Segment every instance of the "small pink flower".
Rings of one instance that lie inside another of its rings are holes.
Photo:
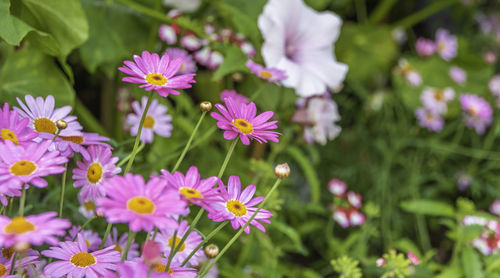
[[[158,32],[159,34],[160,39],[170,45],[173,44],[175,44],[177,41],[177,29],[170,25],[162,24],[159,28]]]
[[[171,132],[173,128],[171,122],[173,117],[167,113],[168,109],[165,105],[160,104],[157,99],[153,99],[148,110],[144,121],[142,130],[141,131],[140,140],[145,143],[152,143],[156,133],[156,135],[167,138],[171,136]],[[140,126],[142,115],[146,108],[149,97],[143,96],[140,102],[135,100],[132,104],[133,112],[127,115],[127,123],[130,127],[130,133],[132,136],[136,136]]]
[[[4,103],[3,110],[0,107],[0,142],[7,140],[12,141],[16,145],[23,144],[31,141],[39,135],[28,127],[29,122],[29,118],[25,118],[21,119],[17,111],[11,111],[8,103]]]
[[[247,97],[238,93],[234,90],[223,90],[220,95],[220,98],[223,102],[225,98],[231,98],[235,101],[236,105],[244,104],[248,104],[250,101]]]
[[[192,87],[191,83],[195,83],[194,79],[195,73],[174,76],[179,70],[183,62],[183,58],[178,58],[171,60],[169,56],[165,53],[160,57],[155,53],[152,54],[147,51],[143,51],[141,56],[135,55],[133,56],[135,62],[129,61],[124,61],[125,66],[118,69],[129,76],[122,78],[122,81],[137,84],[141,84],[139,87],[149,91],[153,90],[157,91],[160,96],[166,97],[170,94],[177,95],[180,93],[175,89],[186,89]]]
[[[491,64],[491,65],[495,63],[497,59],[497,57],[495,53],[491,51],[489,51],[484,54],[484,61],[489,64]]]
[[[466,125],[470,128],[474,128],[478,134],[484,134],[485,130],[491,123],[493,119],[493,112],[491,107],[488,102],[484,99],[473,94],[462,94],[460,97],[460,101],[462,108],[464,111],[464,118]]]
[[[488,87],[490,91],[494,96],[499,97],[500,97],[500,74],[497,74],[491,78],[488,84]]]
[[[417,265],[420,264],[420,261],[417,255],[414,253],[410,251],[408,251],[407,256],[409,260],[410,260],[413,265]]]
[[[68,235],[65,238],[66,241],[74,241],[72,240],[78,236],[76,235],[81,235],[84,239],[89,250],[92,251],[97,251],[102,241],[98,233],[91,230],[81,230],[81,226],[72,226],[72,228],[68,231]]]
[[[351,206],[352,206],[357,209],[361,208],[362,204],[362,196],[359,194],[352,191],[349,191],[347,194],[347,200]]]
[[[145,263],[149,265],[151,265],[158,264],[161,260],[161,256],[162,252],[161,251],[161,247],[160,243],[157,242],[152,240],[148,240],[143,244],[142,251],[142,257]]]
[[[419,38],[416,43],[415,46],[418,55],[425,57],[430,56],[434,54],[436,50],[436,44],[431,40],[424,38]]]
[[[350,226],[358,226],[363,225],[365,221],[365,217],[364,214],[355,209],[351,209],[347,214],[348,214]]]
[[[500,199],[496,199],[491,205],[489,209],[490,209],[490,212],[498,216],[500,216]]]
[[[179,70],[179,73],[183,74],[192,73],[196,72],[197,69],[195,61],[193,59],[192,55],[191,55],[186,51],[182,49],[178,48],[168,48],[167,50],[166,48],[166,52],[170,57],[172,59],[179,58],[183,58],[183,62]]]
[[[252,73],[256,75],[260,78],[269,82],[272,82],[279,86],[280,82],[279,81],[285,80],[287,77],[284,71],[280,70],[276,68],[266,68],[263,66],[259,64],[254,63],[252,60],[248,60],[246,64],[246,66],[250,69]]]
[[[345,183],[342,181],[338,179],[333,179],[329,181],[328,186],[330,192],[336,196],[343,196],[346,191],[347,187]]]
[[[224,138],[228,140],[232,140],[239,136],[239,137],[243,144],[248,145],[250,144],[250,139],[255,140],[260,143],[266,143],[268,139],[269,141],[279,142],[278,137],[280,133],[271,130],[277,128],[276,121],[267,121],[275,114],[271,111],[267,111],[257,116],[256,115],[257,110],[255,105],[252,101],[250,104],[237,104],[232,98],[227,98],[224,100],[226,107],[220,104],[215,104],[220,113],[212,112],[211,116],[217,120],[217,126],[221,129],[225,130],[224,134]]]
[[[438,89],[434,88],[426,88],[421,95],[421,100],[425,108],[437,114],[445,114],[447,111],[447,106],[448,102],[454,99],[455,93],[453,89],[451,88]]]
[[[378,258],[376,261],[376,265],[379,267],[383,267],[386,263],[385,259],[383,258]]]
[[[459,67],[456,66],[452,66],[450,69],[449,74],[450,78],[456,83],[459,84],[463,84],[466,80],[467,79],[467,75],[465,71]]]
[[[436,49],[438,53],[444,60],[448,61],[455,57],[457,55],[457,51],[458,47],[457,38],[453,35],[450,34],[447,30],[443,29],[438,29],[436,33]]]
[[[444,121],[440,115],[425,108],[420,108],[416,110],[415,114],[419,124],[422,127],[424,127],[431,131],[436,132],[441,131],[444,125]]]
[[[413,68],[408,62],[406,59],[400,59],[398,63],[398,66],[397,71],[406,79],[410,86],[414,86],[414,87],[418,86],[422,83],[422,79],[420,73]]]
[[[342,227],[345,228],[349,227],[350,223],[349,222],[349,218],[346,209],[342,207],[338,207],[334,213],[333,215],[333,219]]]
[[[240,48],[245,55],[247,55],[247,57],[251,57],[251,58],[255,56],[256,54],[256,50],[252,44],[250,42],[246,41],[242,41],[239,45]]]
[[[194,35],[192,34],[187,34],[187,35],[181,38],[180,42],[183,47],[191,51],[194,51],[199,49],[202,45],[202,41]]]

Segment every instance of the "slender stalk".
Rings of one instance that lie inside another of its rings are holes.
[[[384,0],[379,3],[371,14],[368,20],[369,20],[370,23],[376,23],[383,19],[395,4],[396,4],[397,0]]]
[[[15,262],[17,258],[17,252],[14,252],[12,256],[12,261],[10,266],[10,270],[9,274],[12,275],[13,275],[15,266]]]
[[[281,179],[277,179],[275,183],[271,189],[266,195],[263,201],[259,205],[256,210],[245,224],[231,239],[220,252],[210,263],[208,266],[199,276],[201,278],[205,276],[211,268],[223,255],[230,247],[240,236],[244,231],[250,224],[257,215],[260,210],[262,209],[266,202],[272,194],[277,188],[281,182]]]
[[[358,22],[359,22],[362,24],[366,22],[367,18],[367,14],[365,1],[363,0],[355,0],[355,5]]]
[[[200,126],[207,112],[208,111],[203,111],[191,135],[187,143],[177,161],[171,172],[173,173],[174,172],[177,170],[184,158],[191,145],[192,142]]]
[[[174,232],[173,236],[172,237],[172,243],[167,262],[166,267],[167,271],[170,267],[171,263],[174,256],[177,252],[177,246],[182,246],[183,242],[179,242],[179,244],[177,244],[177,239],[178,227]],[[181,220],[181,219],[179,216],[179,224]]]
[[[61,218],[62,217],[63,209],[64,198],[65,190],[66,179],[68,167],[68,163],[66,163],[64,167],[65,167],[65,170],[62,176],[61,192],[60,196],[59,211],[59,218]]]
[[[20,200],[19,215],[22,216],[24,215],[24,210],[26,195],[26,186],[27,185],[23,184],[22,193]]]
[[[136,235],[136,232],[131,232],[133,231],[129,230],[127,242],[125,250],[123,250],[121,261],[124,262],[127,257],[128,252],[131,246],[132,242],[134,239]]]
[[[73,241],[75,241],[77,237],[78,234],[91,222],[98,217],[96,216],[95,216],[91,218],[84,223],[75,235],[72,240]],[[103,241],[105,241],[104,239]]]
[[[155,91],[151,91],[144,111],[141,117],[140,123],[137,135],[135,141],[133,149],[129,160],[123,174],[124,175],[129,172],[134,160],[137,153],[138,148],[143,127],[147,114],[148,110],[153,98]]]
[[[171,251],[169,255],[168,266],[169,266],[173,257],[178,251],[189,235],[195,227],[201,218],[202,214],[203,216],[204,209],[200,207],[200,209],[198,213],[192,223],[189,227],[187,231],[186,231],[178,244],[173,243],[173,245],[171,247]],[[174,247],[175,245],[175,249]],[[173,253],[172,251],[173,249]]]
[[[227,224],[230,223],[227,221],[223,221],[225,222],[221,222],[210,234],[206,236],[204,240],[199,244],[197,246],[186,258],[182,263],[181,266],[182,268],[185,264],[189,263],[188,262],[195,253],[202,247],[219,231]]]
[[[59,135],[61,131],[62,130],[58,128],[52,140],[52,141],[56,141],[55,140]]]
[[[109,222],[106,228],[104,236],[99,247],[99,249],[103,249],[104,246],[110,233],[112,226],[111,222],[110,224]]]
[[[224,173],[231,156],[233,152],[238,141],[238,139],[234,139],[230,146],[230,147],[223,163],[222,167],[221,167],[217,176],[220,178],[221,178]]]
[[[458,2],[458,0],[443,0],[439,1],[433,1],[431,4],[415,13],[412,14],[395,23],[394,26],[406,29],[411,27],[416,24],[422,21],[428,17]]]
[[[117,167],[122,167],[123,165],[124,164],[130,160],[131,156],[132,153],[129,154],[123,159],[121,161],[117,163]],[[143,148],[144,148],[146,144],[145,143],[141,143],[138,148],[137,153],[141,152]]]

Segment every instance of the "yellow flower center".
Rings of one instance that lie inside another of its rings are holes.
[[[44,132],[54,134],[57,132],[57,127],[55,123],[49,119],[47,118],[39,118],[34,120],[34,126],[36,131],[39,132]]]
[[[25,217],[14,217],[8,225],[4,227],[4,232],[8,234],[22,234],[30,231],[34,231],[35,230],[35,226],[24,218]]]
[[[103,173],[103,169],[101,165],[99,163],[95,162],[94,163],[90,165],[87,171],[87,178],[89,182],[95,185],[96,184],[101,180]]]
[[[239,216],[243,216],[247,213],[247,209],[246,207],[241,201],[237,200],[230,200],[226,202],[226,206],[228,210],[236,216],[241,217]]]
[[[84,137],[80,136],[60,136],[61,139],[65,141],[74,142],[72,143],[80,144],[84,142]]]
[[[74,266],[82,267],[83,268],[97,263],[96,257],[91,254],[87,252],[80,252],[71,256],[70,261]]]
[[[426,113],[426,119],[429,121],[433,121],[434,119],[434,115],[431,113]]]
[[[179,192],[185,197],[189,199],[194,198],[203,198],[203,196],[198,190],[191,188],[189,188],[183,187],[179,189]]]
[[[173,236],[169,238],[168,243],[169,247],[173,248],[172,247],[173,243]],[[181,240],[181,238],[177,237],[176,238],[175,243],[176,249],[179,244]],[[182,252],[185,248],[185,244],[183,242],[181,246],[178,251],[178,252]]]
[[[24,160],[20,160],[10,166],[9,170],[13,175],[20,176],[26,176],[31,174],[37,169],[37,165],[34,163],[30,161]]]
[[[157,85],[161,86],[165,85],[168,81],[164,76],[158,73],[148,73],[145,78],[147,82],[148,83],[152,85]]]
[[[268,71],[260,71],[259,74],[260,77],[265,79],[269,79],[273,77],[273,74]]]
[[[85,202],[83,203],[83,207],[86,209],[84,210],[91,211],[95,210],[95,206],[94,202],[90,201],[89,202]]]
[[[122,247],[118,244],[116,244],[114,248],[114,250],[118,251],[120,254],[121,254],[123,250],[122,251]]]
[[[440,90],[435,90],[434,93],[434,97],[436,101],[444,101],[444,92]]]
[[[253,127],[247,120],[241,119],[234,119],[232,122],[232,123],[238,130],[244,134],[249,134],[253,132]]]
[[[127,208],[130,210],[139,214],[151,214],[155,211],[155,206],[153,202],[149,199],[145,197],[139,196],[138,197],[134,197],[128,200],[127,203]]]
[[[4,266],[4,265],[0,263],[0,277],[6,275],[8,271],[7,270],[6,266]]]
[[[7,259],[10,259],[12,256],[14,252],[14,248],[12,247],[8,247],[10,248],[3,248],[1,252],[2,252],[2,256]]]
[[[475,107],[471,107],[468,109],[470,114],[474,116],[476,116],[478,113],[477,109]]]
[[[154,263],[153,268],[157,273],[162,273],[166,271],[166,265],[164,264],[155,264]],[[167,272],[171,275],[174,273],[172,269],[170,267]]]
[[[441,52],[445,50],[446,48],[446,44],[442,42],[441,42],[437,44],[437,48],[439,52]]]
[[[19,143],[17,137],[14,132],[8,129],[1,129],[0,133],[0,137],[5,140],[9,140],[13,142],[16,146]]]
[[[87,248],[89,248],[91,244],[90,243],[86,238],[85,241]]]
[[[154,118],[149,115],[147,115],[145,119],[144,124],[143,126],[150,129],[154,127],[155,122]]]

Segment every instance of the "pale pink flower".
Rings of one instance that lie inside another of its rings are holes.
[[[416,43],[415,46],[416,50],[418,54],[419,55],[424,57],[433,55],[435,53],[436,49],[436,44],[431,40],[424,38],[419,38]]]
[[[455,93],[453,89],[451,88],[438,89],[434,88],[426,88],[421,95],[421,100],[425,108],[437,114],[445,114],[447,111],[447,106],[448,102],[454,99]]]
[[[459,84],[464,84],[467,78],[467,75],[465,71],[459,67],[455,66],[452,66],[450,69],[449,74],[450,78],[456,83]]]
[[[448,61],[455,57],[457,54],[458,44],[456,36],[450,34],[447,30],[443,29],[438,29],[436,33],[436,49],[438,53],[444,60]]]

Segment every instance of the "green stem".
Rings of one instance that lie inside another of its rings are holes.
[[[134,240],[136,233],[137,232],[131,232],[133,231],[129,230],[127,242],[125,249],[123,252],[121,260],[123,263],[126,260],[128,252],[131,246],[133,240]]]
[[[221,167],[219,172],[217,176],[220,178],[222,177],[223,173],[224,173],[231,156],[233,152],[238,141],[238,138],[237,138],[235,139],[234,139],[230,146],[230,147],[223,163],[222,167]]]
[[[422,21],[428,17],[458,2],[458,0],[443,0],[439,1],[435,1],[431,4],[415,13],[412,14],[393,24],[395,27],[399,27],[405,29],[409,28]]]
[[[63,217],[62,216],[63,211],[63,207],[65,191],[66,178],[67,174],[68,167],[68,163],[66,163],[64,167],[65,167],[65,170],[62,176],[61,192],[60,196],[59,211],[59,218]]]
[[[148,110],[153,98],[155,91],[151,91],[144,111],[141,117],[139,128],[131,155],[123,174],[124,175],[129,172],[134,160],[137,153],[138,148],[143,127],[147,114]]]
[[[367,14],[365,1],[363,0],[355,0],[355,5],[358,22],[362,24],[366,22],[367,18]]]
[[[53,141],[55,141],[56,137],[57,138],[61,131],[62,130],[58,128],[52,140]]]
[[[174,232],[173,236],[172,237],[172,243],[167,262],[166,267],[167,271],[169,269],[173,258],[182,244],[183,244],[182,239],[177,245],[177,239],[178,227]],[[181,217],[179,217],[178,219],[178,223],[180,226],[181,221]],[[177,248],[178,246],[179,248]]]
[[[99,247],[99,249],[103,249],[109,235],[112,227],[112,224],[110,223],[108,223],[106,228],[104,236]]]
[[[27,185],[23,184],[22,193],[20,200],[19,215],[22,216],[24,215],[24,210],[26,195],[26,186]]]
[[[73,238],[72,241],[75,241],[77,237],[78,234],[92,221],[98,217],[96,216],[95,216],[91,218],[84,223]],[[104,239],[103,241],[105,241]]]
[[[12,256],[13,256],[12,261],[10,266],[10,270],[9,274],[12,275],[13,275],[15,266],[15,262],[17,258],[17,252],[14,252]]]
[[[122,167],[126,162],[130,160],[132,153],[129,154],[117,164],[117,167]],[[141,152],[143,148],[144,148],[146,144],[142,142],[139,146],[137,152],[137,153]]]
[[[175,242],[172,247],[171,245],[171,251],[169,255],[168,266],[169,266],[173,257],[178,251],[185,241],[189,235],[194,229],[201,218],[205,210],[204,209],[200,207],[200,209],[198,213],[192,223],[189,227],[187,231],[186,231],[181,239],[181,241],[176,246]],[[174,247],[175,244],[175,249]],[[173,249],[173,253],[172,251]],[[171,254],[171,258],[170,256]]]
[[[173,173],[177,170],[184,158],[191,145],[192,142],[202,122],[207,112],[208,111],[203,111],[187,143],[177,161],[171,172],[172,173]]]
[[[279,185],[281,181],[281,179],[277,179],[275,183],[271,189],[266,195],[263,201],[259,205],[256,210],[245,224],[231,239],[220,252],[210,263],[206,269],[199,275],[200,278],[204,277],[215,263],[219,260],[230,247],[240,236],[244,231],[250,224],[257,215],[261,209],[262,209],[266,202]]]
[[[225,222],[221,222],[210,234],[206,236],[204,240],[190,253],[182,263],[181,266],[182,267],[188,263],[188,262],[194,254],[208,242],[211,238],[227,224],[230,222],[226,221],[223,221]]]
[[[378,22],[387,14],[397,1],[398,0],[384,0],[379,3],[375,9],[371,14],[369,18],[369,22],[372,23],[376,23]]]

